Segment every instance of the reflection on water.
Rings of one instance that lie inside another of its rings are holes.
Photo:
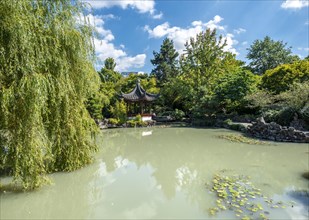
[[[220,135],[234,132],[221,129],[167,128],[152,128],[150,129],[123,129],[103,131],[103,137],[98,141],[102,149],[96,157],[95,163],[81,170],[70,173],[59,173],[51,175],[54,184],[34,192],[21,194],[5,193],[0,195],[0,219],[17,218],[41,219],[68,218],[88,219],[93,218],[112,218],[116,219],[131,218],[173,218],[177,219],[236,218],[230,213],[222,213],[218,216],[212,217],[208,215],[208,209],[215,204],[215,197],[205,187],[205,182],[210,181],[215,173],[250,175],[252,182],[268,196],[277,198],[281,200],[295,200],[295,206],[282,210],[274,210],[271,217],[278,218],[306,218],[308,214],[308,203],[293,199],[290,193],[297,190],[308,190],[308,181],[301,177],[302,173],[308,171],[308,145],[284,143],[273,145],[250,145],[239,143],[233,143],[216,137]]]

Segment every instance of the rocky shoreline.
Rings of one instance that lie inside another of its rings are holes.
[[[309,132],[303,131],[298,130],[293,127],[290,127],[282,126],[274,122],[268,123],[265,122],[263,118],[259,118],[257,121],[252,123],[252,125],[247,126],[246,132],[251,136],[258,138],[265,139],[273,141],[286,142],[294,142],[305,143],[309,143]]]
[[[274,122],[266,123],[262,116],[262,118],[258,118],[255,122],[247,123],[243,123],[225,122],[222,127],[243,132],[250,136],[255,138],[268,140],[282,142],[308,143],[309,143],[309,131],[304,131],[298,130],[293,127],[282,126]],[[222,126],[217,126],[220,127]]]
[[[249,136],[260,139],[282,142],[308,143],[309,143],[309,131],[304,131],[298,130],[293,127],[282,126],[274,122],[266,123],[263,117],[260,117],[255,122],[247,123],[240,123],[230,121],[232,120],[225,121],[219,120],[211,126],[206,126],[207,127],[221,127],[233,130],[241,131]],[[99,123],[99,127],[102,129],[113,128],[123,128],[132,127],[132,126],[125,124],[121,126],[110,125],[107,123]],[[155,121],[151,121],[151,123],[146,123],[142,126],[135,126],[137,127],[141,127],[158,126],[166,124],[170,126],[170,125],[174,123],[156,123]],[[190,126],[199,127],[206,127],[203,125],[197,125],[193,123],[183,122],[181,123],[186,123],[186,126]],[[175,122],[179,127],[179,122]]]

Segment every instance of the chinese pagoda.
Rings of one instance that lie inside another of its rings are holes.
[[[142,88],[140,84],[140,80],[138,78],[136,85],[136,87],[130,93],[126,94],[121,92],[120,98],[123,98],[126,103],[128,103],[128,112],[135,113],[137,112],[134,112],[136,108],[136,104],[139,104],[140,106],[140,112],[139,112],[142,116],[144,113],[144,108],[148,102],[149,103],[155,101],[159,96],[159,94],[152,94],[147,92]]]

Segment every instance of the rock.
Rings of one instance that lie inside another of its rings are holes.
[[[252,136],[259,138],[267,139],[270,140],[283,141],[292,142],[309,143],[309,132],[305,132],[303,131],[297,130],[293,127],[289,127],[281,126],[278,124],[274,122],[269,123],[265,123],[264,119],[262,117],[257,119],[255,123],[252,123],[252,125],[247,126],[247,133]]]
[[[264,117],[259,117],[261,118],[257,118],[257,123],[266,124],[265,119],[264,121]]]

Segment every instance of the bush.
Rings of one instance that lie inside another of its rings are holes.
[[[202,127],[210,127],[208,126],[212,127],[216,125],[217,121],[216,117],[210,116],[207,117],[203,116],[205,117],[193,118],[192,123],[193,126]]]
[[[142,117],[139,113],[138,115],[136,115],[135,119],[133,120],[135,120],[137,125],[140,126],[145,126],[146,124],[146,123],[142,121]]]
[[[146,123],[142,121],[142,117],[139,113],[133,120],[128,120],[127,122],[127,126],[132,127],[141,126],[145,126],[146,124]]]
[[[307,129],[309,129],[309,102],[308,105],[307,105],[303,108],[301,109],[299,113],[300,113],[301,118],[304,119],[308,126],[307,125]]]
[[[128,127],[136,127],[137,123],[135,120],[129,120],[126,122]]]
[[[248,71],[239,71],[239,72],[227,74],[222,75],[217,81],[213,92],[214,94],[209,100],[207,106],[213,109],[214,112],[223,112],[242,111],[247,105],[245,97],[249,94],[255,93],[257,89],[257,85],[259,81],[259,76],[257,76]]]
[[[223,122],[228,125],[232,124],[232,120],[231,119],[227,119]]]
[[[285,108],[283,109],[279,112],[279,113],[277,117],[277,120],[275,122],[281,125],[285,126],[289,126],[294,117],[295,113],[296,113],[295,110],[294,110],[290,108]]]
[[[234,124],[232,120],[231,119],[227,119],[223,122],[225,126],[223,127],[228,128],[232,130],[241,131],[245,131],[246,129],[244,125],[240,124]]]
[[[94,94],[90,97],[88,99],[86,103],[87,109],[90,115],[93,119],[103,119],[102,110],[104,106],[103,107],[102,95],[99,93],[95,93],[97,94]]]
[[[172,117],[176,120],[182,120],[182,119],[185,115],[185,113],[181,110],[177,109],[176,108],[174,112],[172,112]]]
[[[264,112],[263,111],[263,116],[266,122],[275,122],[283,126],[289,126],[294,117],[295,113],[297,113],[293,109],[286,107],[287,108],[279,109],[269,109]]]
[[[272,69],[266,71],[262,78],[262,82],[261,86],[271,92],[278,94],[281,92],[288,90],[290,86],[294,83],[299,83],[309,81],[309,61],[307,60],[304,60],[290,64],[284,64]]]
[[[113,117],[119,120],[119,124],[124,124],[126,122],[127,118],[127,114],[126,105],[124,101],[122,100],[120,101],[116,101],[115,105],[110,107],[110,112],[112,113]]]
[[[118,125],[120,121],[118,119],[114,118],[110,118],[108,121],[109,124],[114,125]]]

